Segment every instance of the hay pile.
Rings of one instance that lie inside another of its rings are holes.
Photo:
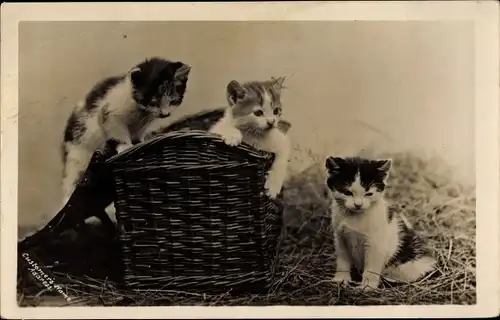
[[[370,293],[354,288],[344,291],[325,280],[333,275],[333,248],[326,248],[325,244],[332,245],[333,241],[328,219],[325,215],[328,203],[324,196],[324,188],[325,175],[323,167],[324,156],[312,155],[317,163],[289,180],[286,191],[286,216],[289,232],[283,256],[283,263],[294,270],[285,282],[296,283],[300,282],[305,286],[296,292],[298,300],[303,299],[303,303],[318,305],[324,303],[353,305],[404,304],[476,304],[476,280],[475,276],[476,262],[475,188],[471,186],[464,186],[455,181],[451,170],[440,158],[431,158],[408,153],[394,153],[390,154],[379,154],[377,158],[393,158],[393,165],[386,197],[405,215],[416,230],[427,242],[438,262],[437,271],[415,284],[406,284],[396,287],[376,290]],[[374,153],[366,152],[362,156],[370,157]],[[315,294],[320,297],[305,297],[310,294]]]
[[[445,304],[476,304],[475,255],[475,189],[458,184],[440,159],[430,159],[406,153],[383,155],[393,159],[393,171],[390,177],[387,195],[404,213],[422,237],[427,240],[438,262],[437,272],[416,283],[378,289],[368,293],[356,288],[340,288],[330,280],[335,270],[333,240],[326,209],[328,205],[324,195],[323,157],[309,155],[315,164],[297,174],[293,175],[284,188],[286,235],[280,251],[280,271],[282,275],[268,295],[255,295],[235,298],[229,294],[213,296],[180,292],[153,292],[149,294],[133,296],[127,293],[118,291],[112,282],[87,278],[76,278],[65,274],[59,279],[65,279],[67,294],[74,297],[72,304],[97,305],[316,305]],[[19,287],[19,298],[22,305],[46,304],[43,292],[27,294],[25,287]],[[61,298],[60,305],[67,304]]]

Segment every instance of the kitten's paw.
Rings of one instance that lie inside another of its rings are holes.
[[[236,146],[240,144],[242,140],[242,135],[240,131],[238,130],[233,130],[235,131],[231,131],[224,134],[222,136],[223,141],[228,145],[232,146]]]
[[[277,197],[281,190],[283,182],[283,180],[281,176],[273,171],[269,171],[266,181],[264,186],[266,190],[266,195],[272,199],[274,199]]]
[[[351,281],[351,277],[349,272],[337,272],[332,280],[334,282],[340,284],[348,285]]]
[[[133,146],[132,144],[124,143],[117,145],[116,148],[117,153],[121,153]]]
[[[152,139],[158,135],[159,134],[155,131],[152,131],[150,132],[145,135],[144,136],[142,140],[143,141],[147,141]]]
[[[367,273],[363,274],[363,280],[361,285],[360,286],[364,288],[365,291],[370,291],[378,288],[380,281],[380,276],[378,275],[372,274],[370,273],[366,274]]]

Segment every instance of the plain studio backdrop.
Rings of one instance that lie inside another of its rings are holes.
[[[440,155],[456,168],[456,177],[474,183],[474,91],[473,24],[461,22],[419,22],[332,21],[328,22],[49,22],[21,23],[19,30],[19,224],[22,229],[37,227],[55,214],[60,202],[62,169],[60,146],[65,122],[72,108],[98,80],[104,77],[123,73],[146,57],[159,56],[188,63],[193,67],[183,105],[170,121],[189,113],[225,105],[225,87],[231,79],[243,81],[285,76],[287,89],[283,96],[284,117],[292,123],[291,137],[300,148],[323,153],[353,154],[364,148],[371,147],[381,151],[421,150]]]

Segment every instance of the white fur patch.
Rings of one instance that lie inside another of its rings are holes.
[[[83,221],[87,224],[94,225],[98,225],[100,224],[100,220],[97,217],[93,216],[88,218]]]
[[[412,229],[413,227],[412,225],[408,220],[405,215],[402,213],[403,212],[399,213],[400,220],[401,219],[408,229]]]
[[[370,204],[369,203],[365,203],[364,198],[365,190],[361,183],[361,180],[359,171],[355,174],[355,179],[350,188],[350,189],[353,194],[352,199],[352,203],[349,203],[348,206],[349,208],[353,208],[356,206],[360,206],[363,208],[368,207],[366,206]]]
[[[350,189],[353,193],[356,196],[360,196],[364,195],[365,191],[364,187],[362,186],[361,181],[360,172],[358,171],[355,176],[355,178],[350,188]]]
[[[384,198],[377,201],[362,213],[358,214],[352,214],[344,212],[340,209],[334,200],[331,206],[332,222],[334,230],[338,236],[342,238],[350,252],[350,265],[354,264],[359,268],[363,268],[366,272],[369,267],[381,270],[371,270],[371,272],[381,274],[385,265],[398,249],[399,245],[399,232],[398,225],[395,220],[390,223],[385,219],[388,208]],[[371,285],[376,286],[378,282],[378,275],[373,275],[369,272],[368,279]]]
[[[127,150],[132,147],[133,147],[133,144],[120,144],[116,146],[116,151],[117,153],[121,153]]]
[[[266,109],[271,110],[272,108],[272,99],[267,91],[266,90],[263,94],[263,103],[262,107],[265,111]]]
[[[70,143],[66,143],[65,147],[67,154],[66,162],[64,170],[63,187],[63,206],[65,205],[73,193],[76,186],[82,175],[88,167],[94,151],[85,147],[84,145],[75,145]]]
[[[117,224],[116,217],[116,210],[113,202],[110,205],[105,208],[105,211],[108,216],[109,216],[113,223]],[[93,225],[98,225],[101,223],[100,219],[94,216],[85,219],[85,223]]]
[[[113,222],[116,223],[116,209],[113,202],[110,205],[105,208],[105,211]]]
[[[127,115],[131,112],[131,108],[135,108],[135,102],[132,97],[132,85],[130,80],[131,79],[127,77],[124,81],[120,82],[111,88],[105,96],[96,104],[101,107],[104,106],[108,106],[109,114],[120,115]]]
[[[227,108],[224,115],[210,130],[210,132],[219,135],[226,144],[233,146],[240,144],[243,138],[240,130],[235,127],[233,118],[231,110]]]
[[[388,280],[394,280],[402,282],[413,282],[418,280],[424,275],[434,269],[436,262],[437,261],[430,257],[421,257],[421,258],[407,262],[398,266],[394,267],[389,267],[384,271],[384,275],[390,279]]]

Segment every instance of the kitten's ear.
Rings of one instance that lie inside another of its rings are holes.
[[[273,85],[274,89],[278,91],[282,90],[284,88],[283,84],[285,80],[285,77],[281,77],[277,78],[272,77]]]
[[[383,160],[377,160],[376,162],[378,169],[382,171],[387,172],[391,169],[392,165],[392,159],[385,159]]]
[[[135,85],[136,84],[139,82],[141,75],[142,71],[139,67],[135,67],[131,69],[130,69],[127,75],[132,81]]]
[[[376,161],[377,166],[379,170],[383,172],[385,177],[384,180],[387,180],[390,170],[392,166],[392,159],[383,159],[385,160],[380,160]]]
[[[245,98],[247,94],[247,90],[237,81],[236,80],[232,80],[227,86],[226,94],[229,105],[232,106],[238,102],[239,101]]]
[[[325,161],[325,166],[328,171],[328,172],[332,173],[339,170],[340,166],[344,161],[342,158],[338,157],[333,157],[329,156],[331,157],[327,157]]]
[[[284,133],[284,134],[288,134],[287,133],[291,127],[291,123],[287,121],[282,119],[283,120],[279,120],[278,125],[278,129]]]
[[[187,80],[191,70],[191,66],[190,66],[186,64],[182,64],[175,72],[174,75],[174,79],[179,80]]]

